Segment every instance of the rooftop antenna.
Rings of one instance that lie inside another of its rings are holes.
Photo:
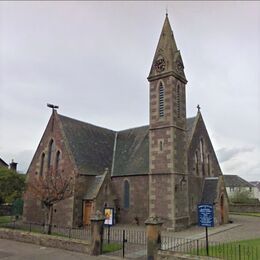
[[[47,107],[52,108],[52,112],[54,112],[57,108],[58,110],[59,106],[52,104],[47,103]]]

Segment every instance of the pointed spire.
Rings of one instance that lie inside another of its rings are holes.
[[[166,15],[165,19],[157,47],[148,79],[150,81],[159,77],[165,74],[172,74],[177,77],[185,83],[187,82],[185,75],[183,70],[184,68],[180,52],[177,47],[168,17],[168,13],[166,11]]]

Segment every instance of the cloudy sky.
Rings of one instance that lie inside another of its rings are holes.
[[[200,104],[203,117],[219,159],[223,173],[237,174],[249,180],[260,180],[260,40],[260,2],[147,2],[61,2],[19,2],[0,2],[0,157],[8,163],[13,159],[18,163],[18,171],[26,172],[52,111],[45,104],[52,103],[60,106],[58,113],[111,129],[118,130],[148,124],[149,91],[147,78],[167,9],[178,47],[181,51],[188,83],[187,88],[187,115],[193,117],[196,113],[196,105]]]

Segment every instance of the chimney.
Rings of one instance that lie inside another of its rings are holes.
[[[12,162],[10,164],[10,170],[12,170],[16,172],[17,170],[17,164],[19,163],[15,163],[13,159],[12,158]]]

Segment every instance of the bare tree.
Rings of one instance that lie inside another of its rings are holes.
[[[72,177],[67,177],[69,176],[62,175],[60,171],[55,171],[51,168],[47,173],[42,176],[33,177],[28,179],[27,186],[27,190],[26,195],[34,198],[40,201],[44,207],[45,215],[45,222],[44,233],[51,234],[53,214],[53,208],[54,204],[68,198],[72,195]]]

